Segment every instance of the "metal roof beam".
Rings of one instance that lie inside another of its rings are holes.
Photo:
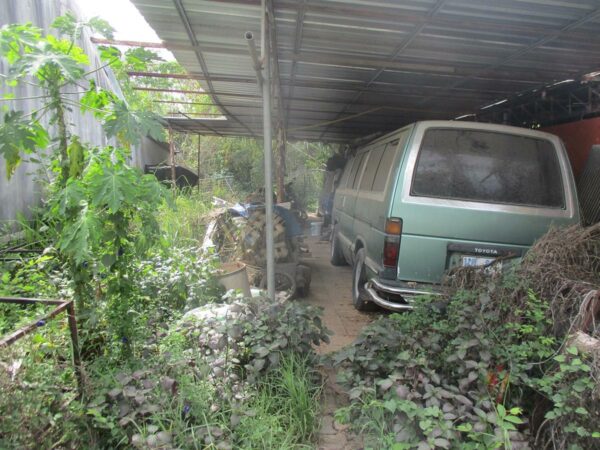
[[[413,42],[418,35],[419,35],[426,25],[428,20],[440,11],[443,7],[447,0],[437,0],[434,6],[427,12],[426,16],[417,23],[414,29],[407,38],[404,39],[393,51],[389,58],[389,64],[393,63]],[[344,108],[339,114],[339,117],[361,97],[363,93],[367,91],[388,67],[388,65],[384,65],[377,70],[376,72],[369,80],[356,94],[353,98]],[[321,133],[321,137],[328,131],[329,127],[328,125]],[[451,68],[450,73],[454,71],[454,68]]]
[[[396,26],[400,23],[417,23],[423,19],[423,15],[398,11],[398,8],[382,6],[378,6],[355,3],[336,3],[331,6],[322,2],[320,3],[310,3],[307,7],[308,12],[340,17],[341,16],[362,19],[372,19],[381,24],[388,23],[392,26]],[[467,26],[469,30],[484,32],[497,32],[501,34],[513,34],[521,33],[526,36],[534,36],[551,31],[555,28],[551,25],[543,26],[530,24],[522,25],[509,20],[500,21],[492,18],[478,17],[474,20],[466,22],[464,18],[459,18],[435,16],[428,21],[428,25],[433,26],[446,27],[463,31]],[[600,41],[599,36],[592,36],[588,33],[578,32],[570,29],[563,36],[575,39],[582,39],[586,42],[595,41]],[[298,10],[300,6],[298,0],[278,0],[278,6],[283,9]],[[217,0],[221,2],[238,3],[238,0]]]
[[[190,41],[194,47],[194,51],[199,64],[205,77],[210,96],[217,107],[221,108],[223,112],[232,117],[232,119],[244,126],[253,137],[256,137],[253,131],[233,115],[230,114],[228,110],[220,105],[220,101],[214,93],[214,89],[208,68],[207,67],[201,50],[183,4],[181,0],[173,0],[177,12],[183,24]]]
[[[530,52],[550,42],[559,37],[566,31],[571,30],[600,17],[600,8],[596,8],[595,10],[557,30],[555,30],[548,34],[540,38],[531,44],[523,46],[518,50],[506,57],[501,59],[495,63],[487,66],[476,74],[465,77],[441,89],[453,89],[473,80],[475,77],[484,75],[489,72],[501,67]],[[431,95],[424,98],[421,103],[424,104],[435,98],[435,95]],[[590,70],[594,69],[590,66]]]
[[[298,9],[296,17],[294,37],[293,54],[295,58],[300,49],[303,35],[303,27],[307,0],[301,0]],[[293,58],[290,73],[290,83],[288,89],[288,98],[286,108],[286,117],[289,117],[289,113],[294,93],[294,87],[296,79],[297,67],[297,60]],[[287,129],[287,120],[285,125]]]

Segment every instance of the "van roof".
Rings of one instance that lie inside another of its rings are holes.
[[[410,127],[429,128],[447,128],[470,129],[491,131],[522,135],[537,138],[542,138],[554,141],[559,140],[557,136],[550,133],[532,129],[498,124],[467,121],[443,120],[430,120],[428,121],[418,121],[403,127],[366,143],[359,147],[364,147],[383,140],[393,139],[400,131]]]

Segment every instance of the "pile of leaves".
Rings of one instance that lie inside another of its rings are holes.
[[[569,341],[569,335],[584,323],[588,324],[587,333],[597,337],[599,332],[584,319],[592,306],[590,299],[600,286],[598,266],[600,226],[584,229],[575,227],[564,230],[553,230],[533,247],[523,262],[503,271],[457,277],[461,284],[442,313],[432,299],[422,298],[417,301],[415,310],[407,314],[383,317],[366,329],[354,344],[335,355],[334,362],[340,369],[340,380],[348,389],[351,405],[337,412],[339,420],[350,422],[367,436],[367,441],[375,448],[548,448],[591,448],[598,445],[600,416],[597,355],[580,353]],[[477,284],[465,285],[464,280],[477,280]]]

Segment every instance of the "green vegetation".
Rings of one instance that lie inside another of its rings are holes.
[[[151,100],[126,85],[129,103],[96,85],[85,54],[74,42],[85,26],[110,36],[110,27],[98,19],[79,24],[71,14],[57,19],[53,27],[62,37],[55,37],[29,25],[10,25],[0,29],[0,55],[11,62],[7,84],[34,83],[41,89],[45,103],[37,112],[7,111],[0,126],[0,154],[7,160],[9,178],[25,157],[39,164],[45,185],[44,202],[33,221],[22,224],[25,231],[19,244],[41,248],[41,253],[17,253],[0,263],[0,295],[75,299],[84,372],[81,396],[73,368],[69,332],[64,315],[47,321],[39,319],[49,307],[0,304],[0,334],[10,333],[20,326],[37,321],[36,331],[0,352],[0,448],[214,448],[310,448],[316,428],[321,381],[315,369],[317,358],[312,347],[328,338],[317,310],[303,304],[274,302],[261,298],[223,300],[223,289],[216,281],[217,258],[198,251],[204,225],[202,216],[212,208],[204,194],[174,192],[171,196],[159,182],[128,165],[129,149],[147,134],[159,140],[164,132],[158,116],[150,111]],[[98,148],[86,144],[70,129],[65,112],[73,106],[90,113],[103,125],[107,137],[114,137],[120,145]],[[106,47],[102,53],[121,78],[127,70],[160,64],[149,51],[130,51],[123,54]],[[184,313],[201,307],[199,317]],[[83,89],[76,98],[65,91]]]
[[[600,436],[600,411],[597,401],[597,361],[592,353],[581,353],[570,341],[570,336],[585,315],[586,292],[600,285],[597,256],[600,243],[600,226],[588,230],[577,228],[551,232],[532,249],[523,263],[491,276],[465,271],[467,284],[463,283],[460,270],[454,277],[459,287],[443,311],[435,299],[421,298],[411,314],[394,314],[381,318],[366,329],[353,345],[335,355],[334,362],[340,369],[339,379],[348,389],[352,404],[336,412],[339,420],[350,423],[366,437],[367,447],[376,449],[443,448],[447,449],[536,448],[584,449],[597,447]]]

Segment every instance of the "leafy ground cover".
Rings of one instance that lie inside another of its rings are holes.
[[[69,351],[69,334],[64,320],[54,320],[40,325],[37,332],[1,353],[0,409],[3,419],[0,425],[0,448],[7,448],[297,448],[310,447],[318,424],[318,409],[321,381],[315,367],[317,359],[312,347],[328,338],[317,309],[299,303],[271,302],[264,298],[220,300],[222,292],[213,284],[210,262],[189,264],[196,252],[175,248],[169,256],[157,255],[138,263],[127,312],[117,309],[111,296],[100,297],[90,316],[80,320],[85,372],[85,395],[79,398]],[[4,295],[22,291],[23,277],[11,277],[2,287]],[[36,292],[53,283],[49,277],[27,282],[27,289]],[[115,310],[127,315],[127,328],[114,329]],[[200,316],[183,316],[183,311],[204,304]],[[23,275],[22,266],[3,273]],[[41,311],[19,316],[28,321]],[[34,270],[35,264],[30,260],[25,266]],[[21,309],[11,312],[15,318]]]
[[[85,26],[110,37],[110,26],[97,18],[81,24],[69,13],[52,24],[56,35],[46,33],[30,24],[5,26],[0,31],[0,55],[10,62],[10,72],[2,77],[9,87],[24,83],[38,87],[43,104],[36,112],[7,111],[0,122],[0,154],[6,159],[9,178],[25,157],[39,165],[38,180],[44,187],[44,200],[33,221],[24,224],[23,245],[35,245],[42,254],[20,253],[0,262],[0,295],[75,299],[84,372],[83,394],[78,393],[66,320],[41,321],[44,309],[1,304],[0,333],[9,332],[22,324],[38,320],[36,332],[0,353],[0,448],[184,448],[301,448],[311,445],[317,421],[320,380],[316,373],[313,347],[328,337],[316,310],[302,304],[271,302],[265,299],[223,299],[223,291],[215,280],[216,258],[198,251],[202,225],[197,216],[211,207],[202,198],[181,193],[169,193],[155,178],[129,166],[130,147],[146,134],[159,140],[164,131],[158,117],[142,108],[142,101],[129,103],[96,85],[88,57],[75,43]],[[74,107],[95,117],[117,145],[98,148],[81,141],[67,121],[66,111]],[[120,53],[116,48],[104,48],[103,57],[119,71],[153,58],[147,51]],[[184,312],[203,306],[206,316],[184,318]],[[226,311],[225,317],[214,311]]]
[[[367,328],[353,345],[335,355],[334,363],[340,370],[339,380],[347,387],[352,404],[337,413],[339,420],[347,422],[365,435],[370,448],[410,449],[457,448],[550,448],[589,449],[600,445],[600,411],[598,400],[598,362],[594,353],[581,353],[569,340],[571,333],[584,325],[590,296],[600,287],[600,226],[585,229],[554,230],[536,244],[522,263],[493,276],[475,272],[459,272],[451,280],[457,290],[443,312],[432,299],[421,298],[414,312],[383,317]],[[598,338],[598,330],[592,323],[585,331]]]

